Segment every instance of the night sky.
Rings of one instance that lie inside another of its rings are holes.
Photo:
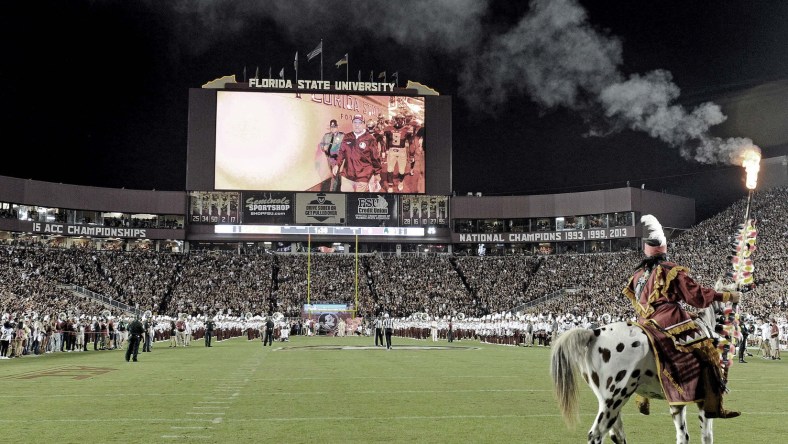
[[[695,198],[700,221],[746,194],[742,168],[730,163],[736,152],[751,141],[769,157],[788,153],[788,26],[788,1],[536,1],[483,0],[367,1],[207,1],[56,0],[8,3],[0,17],[0,32],[6,44],[0,62],[5,160],[0,163],[0,175],[83,185],[136,189],[185,190],[188,90],[225,75],[265,76],[284,67],[286,78],[294,79],[293,57],[299,51],[299,79],[320,79],[319,57],[307,62],[306,55],[323,39],[323,73],[325,80],[345,80],[345,68],[333,64],[348,52],[350,76],[399,72],[400,83],[415,80],[453,98],[453,187],[458,194],[481,192],[487,195],[561,193],[633,185]]]

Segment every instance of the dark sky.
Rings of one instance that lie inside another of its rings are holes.
[[[745,194],[742,169],[731,164],[731,156],[752,140],[768,157],[787,153],[788,55],[788,1],[710,1],[553,0],[545,1],[477,0],[371,1],[291,0],[273,1],[52,0],[8,3],[0,17],[0,32],[5,43],[0,63],[6,159],[0,162],[0,175],[76,184],[137,189],[184,190],[189,89],[226,75],[252,76],[258,66],[262,75],[285,67],[287,77],[293,78],[293,53],[300,53],[299,78],[320,78],[319,58],[307,63],[305,55],[323,38],[325,80],[343,80],[346,72],[333,64],[348,52],[350,75],[399,71],[401,81],[415,80],[453,97],[453,188],[460,194],[479,191],[488,195],[567,192],[623,186],[627,183],[695,198],[700,220]]]

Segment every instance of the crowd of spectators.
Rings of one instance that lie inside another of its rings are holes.
[[[280,311],[287,317],[299,317],[306,301],[342,303],[357,307],[359,316],[373,316],[385,312],[396,318],[422,312],[441,319],[458,313],[477,318],[523,307],[522,312],[538,314],[557,313],[597,317],[608,315],[611,320],[630,318],[634,312],[620,292],[643,254],[634,252],[564,255],[475,257],[444,255],[371,255],[273,253],[253,251],[230,252],[198,251],[183,254],[146,251],[121,252],[6,245],[0,249],[0,312],[19,316],[30,313],[54,316],[61,312],[99,313],[104,307],[90,298],[77,296],[63,285],[77,285],[137,308],[164,315],[267,314]],[[785,318],[788,309],[788,187],[755,193],[750,214],[757,222],[757,249],[753,254],[755,282],[740,308],[754,318]],[[730,241],[745,213],[746,199],[739,200],[726,210],[669,240],[669,258],[691,270],[691,275],[704,286],[712,286],[730,270]]]

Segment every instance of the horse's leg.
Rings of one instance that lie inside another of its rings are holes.
[[[702,408],[702,403],[698,403],[699,411],[699,418],[701,429],[701,442],[704,444],[713,444],[713,419],[709,418],[706,418],[704,410]]]
[[[670,410],[676,431],[676,440],[677,444],[685,444],[689,443],[689,434],[686,421],[686,406],[682,405],[671,405]]]
[[[608,411],[604,402],[599,397],[598,413],[588,433],[588,444],[603,444],[605,434],[609,428],[604,425],[606,422],[605,418]]]
[[[623,424],[621,417],[619,414],[616,421],[610,431],[610,437],[612,442],[616,444],[626,444],[626,436],[624,431]]]
[[[588,444],[603,444],[605,435],[610,431],[611,437],[614,443],[623,444],[626,442],[623,428],[623,424],[620,417],[620,412],[623,402],[619,403],[614,403],[615,407],[609,407],[607,402],[603,400],[598,396],[599,402],[598,413],[594,422],[588,433]]]

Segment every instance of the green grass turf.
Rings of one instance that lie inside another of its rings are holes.
[[[520,348],[461,341],[450,344],[394,338],[395,349],[337,349],[328,346],[371,346],[373,338],[292,337],[290,342],[263,348],[260,342],[239,338],[223,341],[208,349],[198,340],[187,348],[171,349],[157,342],[152,353],[140,353],[140,363],[126,364],[123,351],[62,353],[0,361],[0,401],[3,405],[0,428],[4,443],[164,443],[168,442],[241,443],[279,442],[298,443],[488,443],[511,442],[540,443],[582,443],[596,413],[596,401],[587,385],[581,387],[581,422],[574,430],[565,427],[554,400],[548,373],[550,348]],[[746,364],[736,364],[731,371],[731,391],[725,406],[744,411],[741,418],[715,421],[715,442],[783,442],[788,418],[788,364],[784,361],[766,361],[755,356]],[[675,443],[675,431],[665,401],[654,401],[649,417],[636,413],[633,401],[624,407],[624,423],[629,443]],[[699,429],[694,406],[689,408],[688,420],[692,442],[699,442]],[[458,347],[450,350],[396,348],[400,346],[428,346]]]

